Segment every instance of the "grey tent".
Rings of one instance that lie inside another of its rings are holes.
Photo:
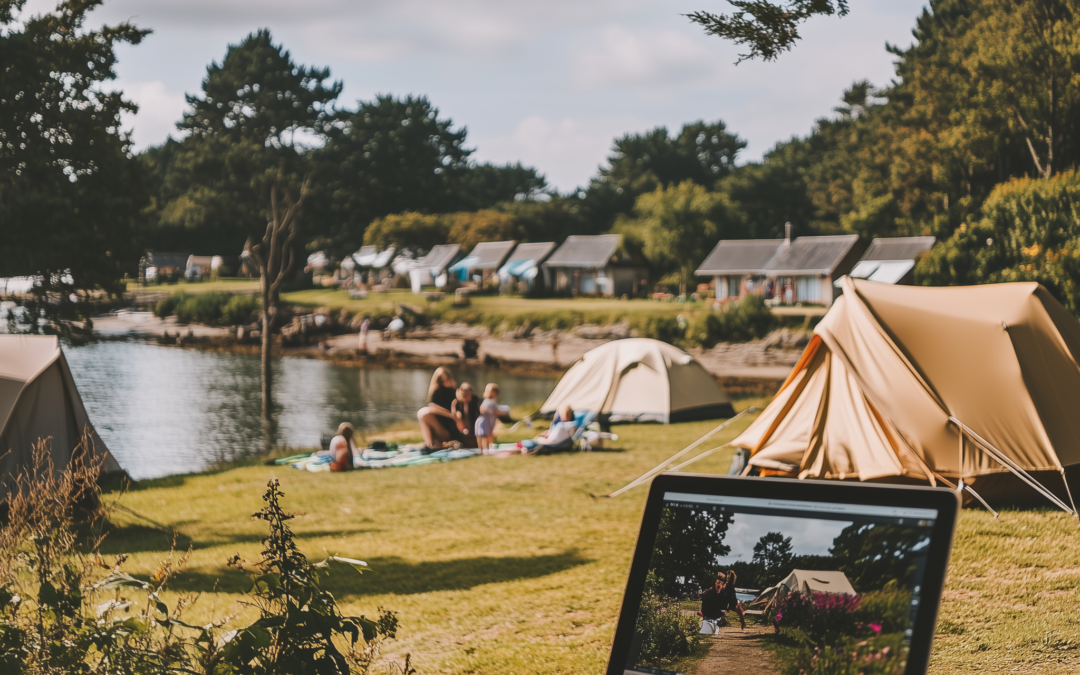
[[[95,455],[103,458],[103,473],[120,472],[120,466],[110,454],[91,424],[56,336],[0,335],[0,455],[0,498],[6,498],[9,490],[8,482],[23,468],[31,466],[33,448],[39,439],[51,438],[51,455],[54,466],[60,468],[67,466],[85,430],[89,432],[92,446],[89,450]]]
[[[566,372],[541,408],[541,414],[555,413],[559,406],[568,404],[574,409],[595,412],[613,422],[657,422],[664,423],[729,417],[734,414],[730,400],[715,379],[689,354],[667,343],[647,338],[629,338],[609,342],[586,353]]]

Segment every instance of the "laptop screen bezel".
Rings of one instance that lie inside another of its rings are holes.
[[[774,499],[888,507],[934,509],[939,513],[934,522],[920,594],[920,602],[911,638],[905,675],[926,673],[960,502],[959,497],[954,491],[942,488],[916,487],[827,481],[740,477],[672,473],[659,475],[652,483],[646,505],[617,625],[607,671],[607,675],[623,675],[627,668],[636,620],[664,504],[666,492],[674,492],[704,495]]]

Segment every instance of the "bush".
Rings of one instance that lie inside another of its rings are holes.
[[[807,594],[799,592],[792,592],[781,598],[774,606],[772,619],[778,633],[782,627],[799,629],[807,641],[815,646],[834,644],[844,637],[856,635],[861,631],[862,623],[858,612],[861,602],[860,596],[821,593]]]
[[[700,622],[695,616],[684,614],[678,602],[661,594],[650,588],[643,594],[635,628],[637,636],[638,647],[637,662],[654,666],[661,666],[676,659],[689,656],[702,639],[699,632]]]
[[[252,319],[252,314],[258,310],[260,303],[256,297],[248,295],[237,295],[221,292],[212,292],[195,295],[180,292],[158,301],[153,310],[154,315],[161,319],[174,314],[180,324],[195,322],[210,325],[233,325],[249,323]]]
[[[811,649],[799,649],[789,662],[785,663],[783,669],[784,675],[903,675],[906,669],[907,648],[903,640],[903,635],[890,635],[862,640],[849,639],[837,644]]]
[[[172,554],[158,566],[151,583],[123,573],[124,555],[107,562],[98,551],[108,514],[96,489],[102,460],[89,457],[90,440],[84,439],[71,464],[60,469],[53,466],[47,440],[36,445],[31,466],[17,475],[8,499],[7,519],[0,533],[0,659],[0,672],[13,674],[96,673],[103,675],[163,675],[175,673],[214,673],[220,675],[261,675],[273,673],[360,675],[370,672],[383,643],[396,635],[397,617],[381,608],[379,619],[343,616],[332,595],[319,587],[331,561],[364,568],[363,562],[333,556],[320,563],[310,563],[297,548],[287,521],[293,517],[281,509],[278,481],[271,481],[265,494],[266,507],[254,515],[270,525],[261,560],[250,569],[235,557],[229,563],[252,574],[253,587],[242,604],[258,609],[260,617],[249,626],[226,632],[222,622],[199,626],[184,622],[182,612],[197,596],[181,596],[172,609],[160,597],[172,577],[182,568],[187,557]],[[406,660],[405,674],[414,673]]]
[[[906,630],[909,620],[911,591],[905,589],[895,588],[887,588],[883,590],[862,594],[860,607],[857,613],[860,622],[864,625],[880,625],[882,633],[902,632]]]

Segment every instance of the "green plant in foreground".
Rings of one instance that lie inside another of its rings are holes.
[[[229,672],[246,675],[268,675],[275,673],[306,674],[366,673],[384,640],[395,637],[398,621],[394,613],[382,609],[377,620],[342,615],[333,596],[320,586],[320,576],[325,575],[331,561],[350,565],[362,572],[368,565],[361,561],[333,556],[320,563],[311,563],[297,547],[288,521],[296,517],[282,510],[280,503],[282,495],[277,479],[269,482],[263,498],[267,505],[252,516],[269,524],[270,532],[263,540],[262,558],[255,566],[251,603],[259,610],[260,618],[250,625],[233,633],[222,651],[222,663],[230,668]],[[247,569],[238,555],[229,560],[230,566],[243,570]]]
[[[170,551],[147,582],[121,571],[128,556],[120,555],[108,563],[99,553],[109,508],[102,504],[97,487],[102,462],[84,451],[90,441],[84,439],[70,464],[58,470],[52,463],[48,440],[36,445],[31,466],[18,473],[9,496],[7,519],[0,531],[0,673],[7,675],[85,674],[118,675],[170,675],[179,673],[213,675],[364,675],[370,672],[384,642],[396,636],[397,616],[382,609],[377,620],[343,616],[331,594],[320,587],[319,579],[334,560],[364,569],[363,562],[333,556],[320,563],[310,563],[297,547],[287,521],[294,518],[280,507],[281,492],[276,480],[269,483],[264,499],[268,505],[253,515],[270,526],[247,603],[259,609],[260,618],[247,627],[223,633],[221,623],[194,625],[182,620],[183,611],[195,601],[194,596],[182,595],[171,609],[160,596],[187,558]],[[415,673],[406,657],[403,675]],[[238,556],[229,563],[243,568]]]

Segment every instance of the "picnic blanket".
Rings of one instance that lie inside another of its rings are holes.
[[[480,454],[480,450],[468,449],[453,449],[441,450],[425,454],[423,445],[404,445],[394,451],[381,451],[367,448],[354,455],[354,469],[371,469],[420,465],[468,458]],[[331,455],[327,450],[318,452],[291,456],[276,460],[275,464],[290,466],[297,469],[312,472],[330,472]]]

